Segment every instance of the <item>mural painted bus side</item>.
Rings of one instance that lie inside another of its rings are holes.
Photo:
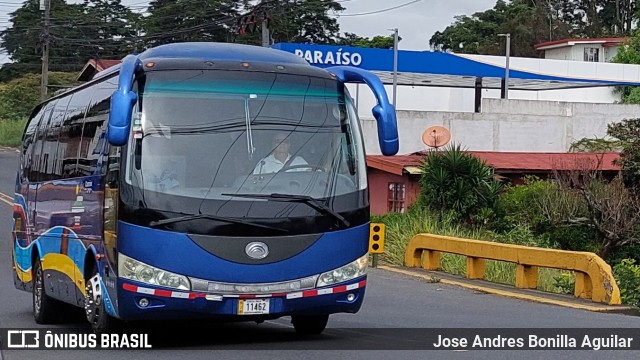
[[[340,312],[356,313],[362,304],[366,282],[369,209],[363,143],[357,115],[343,83],[354,81],[369,83],[380,102],[372,111],[378,120],[381,146],[389,155],[398,150],[395,113],[378,78],[364,71],[345,67],[323,70],[314,68],[295,55],[275,50],[232,44],[184,43],[165,45],[125,58],[121,66],[101,75],[90,83],[57,96],[35,108],[25,131],[14,205],[14,284],[20,289],[33,292],[34,318],[39,323],[54,322],[60,301],[83,307],[95,332],[108,332],[115,319],[128,320],[201,318],[206,317],[258,321],[290,315],[295,329],[303,334],[323,332],[330,314]]]

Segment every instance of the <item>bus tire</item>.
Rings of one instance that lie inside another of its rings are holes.
[[[51,324],[55,322],[60,309],[60,303],[46,294],[44,280],[44,273],[40,259],[37,257],[33,265],[33,287],[32,291],[33,311],[35,322],[39,324]]]
[[[326,327],[328,321],[329,315],[313,315],[312,316],[294,315],[292,317],[292,323],[296,332],[302,335],[316,335],[322,333]]]
[[[103,291],[107,290],[102,288],[99,275],[97,269],[94,268],[91,273],[91,277],[85,280],[86,287],[84,304],[85,314],[91,326],[94,333],[99,334],[106,333],[113,329],[115,321],[105,310]]]

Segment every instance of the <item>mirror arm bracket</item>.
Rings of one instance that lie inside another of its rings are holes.
[[[397,125],[397,120],[395,107],[391,104],[383,84],[379,78],[374,74],[368,71],[358,68],[347,66],[334,66],[325,69],[337,77],[341,83],[365,83],[372,91],[376,97],[377,103],[371,110],[377,122],[379,144],[382,153],[388,156],[395,155],[399,149],[399,143]]]

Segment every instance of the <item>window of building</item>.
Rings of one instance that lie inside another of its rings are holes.
[[[388,194],[388,212],[394,212],[405,213],[405,183],[389,183],[388,188],[389,189]]]
[[[589,62],[599,62],[599,49],[597,48],[584,48],[584,61]]]

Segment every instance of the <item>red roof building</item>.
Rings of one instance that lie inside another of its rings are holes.
[[[541,43],[534,46],[535,50],[544,51],[544,59],[567,60],[593,62],[610,62],[617,53],[617,49],[629,38],[618,37],[614,38],[598,38],[576,39],[565,39]]]
[[[516,184],[522,183],[525,176],[534,175],[545,179],[551,177],[554,171],[573,170],[586,167],[601,170],[607,178],[611,178],[619,172],[620,168],[612,162],[619,157],[618,153],[597,154],[593,153],[535,153],[513,152],[487,152],[473,151],[468,152],[483,160],[494,169],[495,174],[506,181]],[[415,202],[419,194],[419,179],[422,172],[420,166],[426,153],[422,152],[412,154],[387,157],[380,155],[367,155],[367,161],[371,208],[371,213],[378,215],[390,212],[405,212],[408,207]]]
[[[90,59],[85,65],[80,72],[76,80],[79,81],[88,81],[92,79],[97,73],[106,69],[113,66],[120,64],[121,60],[95,59]]]

